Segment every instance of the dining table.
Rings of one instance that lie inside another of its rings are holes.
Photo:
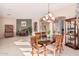
[[[40,46],[44,48],[44,54],[46,57],[47,52],[46,49],[47,51],[46,46],[54,43],[55,41],[55,39],[53,38],[49,38],[45,37],[47,38],[42,38],[42,39],[38,41],[38,44],[42,45]]]

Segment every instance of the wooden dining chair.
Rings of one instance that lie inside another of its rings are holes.
[[[47,50],[49,50],[53,52],[55,57],[56,53],[60,54],[61,51],[63,46],[62,44],[63,40],[63,35],[56,35],[55,38],[55,43],[50,45],[52,46],[51,47],[47,46]]]
[[[55,45],[58,51],[58,53],[62,53],[61,52],[63,49],[63,43],[62,45],[63,41],[63,35],[58,35],[57,34],[56,39]]]
[[[42,48],[42,45],[38,44],[38,36],[31,36],[32,56],[34,56],[35,53],[39,56],[39,54],[40,52],[44,52],[44,49]],[[40,49],[41,48],[41,49]],[[42,49],[42,50],[41,49]]]

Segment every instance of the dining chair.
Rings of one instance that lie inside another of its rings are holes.
[[[46,45],[47,50],[48,50],[54,53],[54,55],[55,57],[56,53],[60,54],[63,46],[62,44],[63,40],[63,35],[56,35],[55,38],[55,43],[51,44],[47,46]]]
[[[34,56],[35,52],[39,57],[39,53],[44,52],[44,50],[42,46],[43,45],[38,44],[38,36],[31,36],[31,40],[32,52],[32,56]]]

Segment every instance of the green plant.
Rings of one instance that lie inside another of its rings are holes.
[[[50,31],[49,29],[46,33],[46,35],[50,35]]]
[[[29,34],[31,35],[32,33],[32,27],[28,27]]]

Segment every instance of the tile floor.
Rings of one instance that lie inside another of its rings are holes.
[[[31,53],[31,47],[29,43],[29,37],[17,37],[19,36],[15,37],[9,38],[0,39],[0,56],[32,56]],[[59,55],[62,56],[79,56],[79,50],[75,50],[70,48],[66,46],[64,46],[64,51]],[[53,53],[49,52],[48,53],[47,55],[49,56],[53,56]],[[43,56],[43,54],[40,54],[40,56]]]

